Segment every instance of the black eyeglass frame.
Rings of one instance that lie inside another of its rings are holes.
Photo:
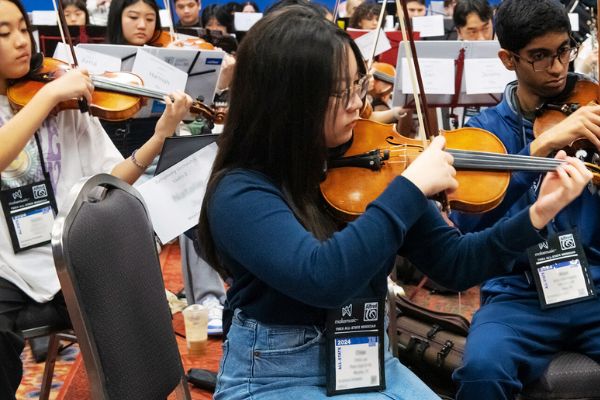
[[[510,51],[510,54],[514,56],[517,59],[521,59],[531,65],[534,72],[542,72],[546,71],[551,68],[554,64],[557,58],[562,65],[567,65],[571,62],[575,60],[578,54],[579,50],[579,46],[571,46],[569,47],[565,47],[562,54],[559,54],[560,48],[556,54],[545,56],[543,59],[535,61],[528,60],[522,56],[514,52]],[[536,63],[544,62],[548,62],[550,60],[549,64],[543,68],[536,68]],[[569,55],[568,60],[562,60],[563,54],[567,54]]]

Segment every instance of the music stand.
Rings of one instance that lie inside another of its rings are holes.
[[[385,34],[389,41],[392,48],[378,56],[378,61],[387,63],[395,66],[398,59],[398,51],[399,45],[402,40],[402,33],[399,31],[386,31]],[[347,32],[353,40],[358,38],[369,32],[368,30],[347,30]],[[413,40],[418,40],[420,36],[418,32],[413,32]]]
[[[503,88],[489,93],[477,94],[466,94],[466,81],[464,77],[464,71],[465,61],[471,59],[497,59],[497,54],[500,47],[498,41],[419,41],[415,43],[418,59],[428,59],[453,60],[455,66],[454,77],[454,94],[426,94],[428,106],[433,107],[488,106],[496,105],[500,100],[505,82],[499,85]],[[405,72],[402,60],[405,56],[405,47],[401,44],[398,56],[398,65],[396,69],[396,75],[393,96],[393,106],[401,106],[407,108],[415,108],[411,86],[403,91],[402,84],[402,77]],[[422,69],[423,77],[426,83],[427,77]]]
[[[188,75],[185,91],[191,96],[209,104],[212,103],[216,90],[217,81],[220,74],[222,62],[225,55],[222,50],[205,50],[169,48],[162,48],[145,46],[143,50],[174,66],[184,72]]]
[[[106,39],[106,26],[86,25],[88,26],[68,26],[69,31],[74,45],[81,43],[104,43]],[[62,38],[59,29],[57,25],[38,25],[33,28],[38,31],[39,36],[40,50],[43,54],[48,55],[54,54],[58,42],[62,42]]]
[[[139,46],[125,45],[118,45],[99,43],[81,43],[76,46],[81,47],[91,51],[97,52],[111,56],[117,57],[121,59],[121,71],[130,72],[134,62]]]

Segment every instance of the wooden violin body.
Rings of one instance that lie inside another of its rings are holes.
[[[58,78],[72,68],[68,64],[56,59],[46,57],[40,69],[30,75],[29,79],[22,79],[7,89],[7,96],[12,107],[16,111],[24,107],[43,86],[50,81]],[[92,97],[92,102],[89,106],[89,111],[98,118],[113,121],[125,120],[134,116],[140,109],[142,105],[140,96],[99,90],[94,90]],[[110,72],[102,75],[103,78],[119,84],[142,86],[143,82],[137,75],[125,72]],[[79,109],[77,98],[59,103],[54,111],[57,112],[68,109]]]
[[[166,31],[162,31],[158,38],[151,43],[152,46],[159,47],[180,48],[202,50],[213,50],[216,48],[210,43],[202,38],[198,37],[183,39],[177,39],[177,37],[173,37],[170,33]]]
[[[392,126],[367,120],[359,120],[354,130],[353,143],[343,156],[355,156],[378,149],[392,149],[389,159],[384,161],[381,169],[377,170],[361,167],[341,167],[328,169],[326,179],[321,185],[321,191],[324,198],[331,207],[335,215],[343,220],[352,220],[364,212],[367,205],[378,197],[395,177],[401,174],[407,167],[423,150],[423,141],[407,138],[394,131]],[[484,212],[494,208],[502,201],[510,180],[510,171],[457,170],[458,190],[448,194],[448,201],[453,209],[468,212]],[[470,150],[491,152],[505,154],[506,150],[501,141],[494,135],[481,129],[473,128],[463,128],[459,130],[444,132],[448,149]]]
[[[134,74],[126,72],[107,72],[101,75],[91,76],[96,89],[92,92],[92,102],[89,106],[89,111],[98,118],[111,121],[119,121],[131,118],[142,108],[142,99],[146,97],[162,100],[166,94],[144,88],[142,79]],[[7,97],[14,110],[18,110],[25,106],[46,83],[58,78],[72,68],[67,63],[51,58],[44,58],[43,63],[39,69],[29,75],[26,79],[22,79],[7,89]],[[200,114],[216,123],[223,123],[225,116],[223,112],[214,110],[196,99],[192,104],[190,112]],[[68,109],[76,109],[80,108],[77,98],[59,103],[54,111],[57,112]]]
[[[533,129],[534,136],[538,137],[551,128],[562,121],[579,108],[592,103],[600,103],[598,97],[598,84],[590,81],[586,81],[578,80],[566,98],[554,104],[550,102],[543,105],[538,109]],[[600,166],[600,154],[598,149],[587,139],[578,139],[563,149],[569,156],[576,157],[585,162],[588,167],[593,166]],[[592,182],[596,185],[600,184],[600,180],[595,175]]]

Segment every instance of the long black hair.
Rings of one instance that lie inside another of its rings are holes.
[[[122,26],[122,15],[125,8],[137,3],[142,2],[150,6],[154,11],[156,15],[154,34],[148,43],[154,42],[160,35],[162,27],[160,21],[159,8],[155,1],[156,0],[112,0],[110,5],[107,26],[107,35],[108,43],[113,44],[128,44],[124,36]]]
[[[347,34],[311,7],[289,6],[265,16],[250,29],[237,51],[237,62],[231,87],[230,106],[224,129],[219,142],[219,149],[208,184],[201,212],[199,227],[200,244],[208,262],[223,276],[228,276],[227,268],[221,264],[212,239],[207,212],[214,192],[221,178],[229,171],[236,168],[256,170],[268,175],[282,191],[288,204],[302,225],[322,241],[331,236],[337,227],[321,204],[319,187],[328,150],[325,143],[324,127],[331,94],[351,85],[354,78],[348,75],[348,57],[355,57],[360,73],[366,73],[360,51]],[[336,100],[335,107],[343,106]]]

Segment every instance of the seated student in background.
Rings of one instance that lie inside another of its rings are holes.
[[[240,46],[232,87],[230,107],[203,203],[199,226],[199,242],[211,265],[224,275],[233,277],[226,304],[234,314],[224,347],[214,399],[325,399],[326,358],[324,326],[327,312],[360,298],[384,300],[387,288],[386,280],[398,252],[405,255],[435,280],[454,287],[466,288],[486,278],[509,271],[503,266],[516,254],[543,239],[538,233],[553,216],[582,190],[591,177],[580,161],[560,155],[566,164],[546,177],[536,203],[510,220],[504,220],[485,232],[463,236],[455,229],[448,226],[427,196],[457,187],[452,157],[444,151],[444,137],[439,137],[355,220],[345,226],[334,220],[322,202],[319,187],[329,155],[351,140],[367,88],[366,68],[359,50],[348,34],[308,6],[289,6],[266,15],[250,29]],[[386,343],[381,366],[385,369],[385,390],[344,396],[339,399],[435,399],[439,398],[388,351]]]
[[[122,44],[140,46],[150,44],[159,38],[161,32],[161,22],[159,16],[159,10],[158,6],[154,0],[113,0],[110,9],[107,28],[108,44]]]
[[[406,6],[407,4],[407,9],[409,18],[424,16],[426,15],[426,7],[425,0],[408,0]]]
[[[202,26],[206,29],[220,31],[226,34],[234,34],[233,19],[233,15],[226,11],[225,7],[215,4],[211,4],[203,10],[201,16]]]
[[[349,21],[349,28],[358,29],[368,30],[372,30],[376,28],[378,23],[379,15],[381,11],[381,5],[376,3],[368,3],[366,2],[361,4],[356,8]],[[384,22],[385,20],[385,12],[384,14]]]
[[[46,191],[53,193],[55,201],[50,199],[54,213],[63,205],[70,190],[82,178],[99,173],[109,173],[129,183],[133,183],[144,172],[145,168],[160,151],[165,138],[172,135],[176,127],[191,105],[191,98],[183,93],[175,93],[164,100],[167,104],[164,113],[153,127],[150,139],[124,160],[107,136],[96,118],[76,110],[66,110],[54,114],[53,110],[61,102],[75,98],[84,98],[91,102],[93,87],[90,77],[84,70],[74,69],[42,87],[20,112],[13,112],[7,97],[7,90],[14,82],[30,72],[32,61],[38,59],[26,11],[18,0],[0,1],[0,119],[0,197],[5,204],[7,195],[32,184],[45,185]],[[49,237],[53,222],[40,226],[40,220],[32,221],[43,231],[42,240],[32,241],[26,249],[20,248],[20,241],[13,242],[9,232],[16,233],[16,219],[0,208],[0,399],[13,400],[21,379],[23,370],[20,356],[24,346],[24,339],[15,325],[20,313],[27,308],[44,306],[48,315],[52,314],[57,324],[70,325],[69,319],[54,265],[51,246],[43,236]],[[22,226],[19,235],[35,233]],[[28,217],[21,215],[21,221]]]
[[[175,0],[175,11],[179,19],[179,20],[175,25],[175,27],[201,27],[200,13],[201,5],[200,0]]]
[[[259,6],[253,1],[245,1],[240,4],[242,8],[241,12],[248,13],[256,13],[260,12]]]
[[[493,21],[493,10],[487,0],[457,0],[453,16],[454,24],[460,40],[492,40],[494,32]]]
[[[66,21],[68,25],[81,26],[90,24],[88,11],[84,0],[61,0]]]
[[[569,239],[567,249],[578,243],[587,259],[588,269],[586,274],[572,259],[564,258],[570,268],[561,269],[558,277],[547,276],[529,261],[528,252],[522,252],[507,263],[507,274],[487,281],[481,287],[481,307],[474,316],[466,344],[463,365],[453,375],[459,386],[457,400],[514,399],[525,385],[538,380],[557,353],[565,350],[582,353],[600,363],[600,298],[586,296],[587,290],[576,284],[579,279],[586,281],[600,292],[600,200],[594,188],[589,188],[557,215],[547,227],[549,236]],[[533,125],[540,116],[536,109],[543,103],[562,94],[568,95],[571,85],[587,78],[568,72],[570,62],[576,57],[577,49],[572,41],[570,22],[564,6],[555,0],[504,0],[496,12],[495,26],[501,49],[498,54],[505,68],[516,73],[517,81],[507,84],[501,103],[470,119],[467,125],[488,130],[499,137],[509,154],[530,155],[548,157],[578,139],[588,139],[596,149],[600,149],[600,105],[584,105],[561,122],[534,137]],[[475,232],[485,229],[504,217],[516,215],[539,199],[541,173],[514,172],[503,202],[492,211],[482,214],[451,213],[451,217],[463,232]],[[551,302],[554,307],[545,308],[540,299],[556,299],[571,300],[570,304]],[[534,280],[536,276],[549,284],[538,286]],[[584,264],[583,258],[578,255],[579,264]],[[577,232],[578,239],[569,235]],[[480,267],[488,267],[483,261]]]

